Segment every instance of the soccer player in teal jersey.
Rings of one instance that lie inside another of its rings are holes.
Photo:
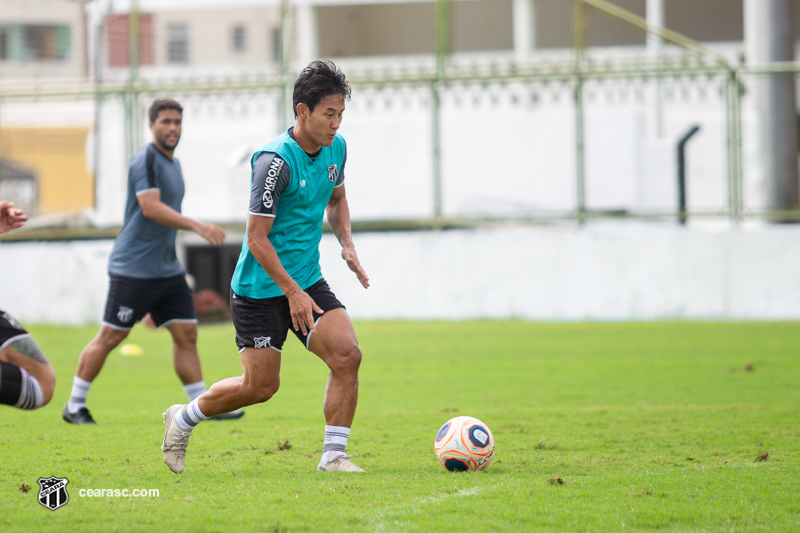
[[[244,374],[215,383],[198,398],[185,405],[172,405],[164,414],[166,428],[162,448],[165,462],[174,473],[183,472],[189,436],[199,423],[211,416],[269,400],[278,390],[282,346],[290,328],[309,350],[323,360],[330,369],[323,408],[326,423],[323,453],[317,469],[321,471],[364,471],[349,460],[345,450],[356,408],[358,393],[358,371],[362,356],[351,319],[322,276],[319,264],[319,247],[324,213],[342,248],[342,257],[366,289],[370,281],[360,264],[352,241],[350,217],[344,186],[345,141],[337,132],[351,90],[343,73],[330,61],[315,61],[303,70],[294,86],[293,102],[296,124],[256,152],[252,157],[251,192],[246,238],[231,282],[231,311]]]

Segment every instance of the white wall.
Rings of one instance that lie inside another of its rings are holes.
[[[529,227],[406,233],[356,233],[356,248],[373,285],[365,291],[341,259],[335,238],[325,234],[321,247],[323,273],[355,319],[461,319],[482,318],[568,321],[589,320],[722,319],[800,319],[800,228],[793,226],[754,227],[739,229],[636,224],[596,223],[582,229],[571,226],[553,227]],[[106,263],[111,241],[81,242],[65,243],[1,243],[0,305],[25,323],[87,324],[100,322],[107,288]]]
[[[361,318],[467,319],[472,318],[512,318],[542,320],[758,319],[795,319],[800,317],[800,277],[795,266],[800,258],[800,228],[781,226],[737,230],[688,228],[627,224],[598,224],[581,229],[567,227],[499,229],[406,234],[356,234],[356,248],[374,286],[364,292],[338,259],[335,243],[328,239],[322,247],[324,273],[352,314]]]

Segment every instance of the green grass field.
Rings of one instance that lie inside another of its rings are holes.
[[[243,420],[202,423],[189,443],[186,472],[176,476],[163,464],[159,447],[163,433],[162,410],[186,399],[171,366],[169,333],[136,327],[128,341],[144,348],[140,356],[111,355],[88,399],[97,427],[69,426],[60,420],[60,411],[69,394],[79,352],[96,328],[30,328],[58,372],[55,400],[35,413],[0,407],[0,531],[538,531],[611,531],[632,530],[712,531],[798,531],[800,523],[800,323],[531,324],[522,322],[396,323],[356,323],[363,355],[359,406],[348,450],[367,474],[319,473],[315,471],[323,441],[322,397],[327,374],[323,364],[291,338],[284,352],[281,390],[270,402],[249,408]],[[496,439],[495,459],[485,472],[449,473],[436,462],[433,439],[442,422],[458,414],[478,417],[490,426]],[[241,372],[231,324],[200,327],[199,345],[207,384]],[[68,477],[69,502],[54,512],[38,504],[38,477]],[[158,498],[79,497],[80,489],[159,489]]]

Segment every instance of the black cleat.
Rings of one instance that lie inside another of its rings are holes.
[[[217,415],[210,417],[209,420],[229,420],[238,419],[244,416],[245,412],[241,409],[237,409],[237,410],[230,412]]]
[[[76,414],[70,413],[66,405],[65,405],[62,411],[62,418],[65,422],[78,425],[83,424],[97,424],[86,407],[80,408]]]

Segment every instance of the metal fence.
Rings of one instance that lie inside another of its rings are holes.
[[[755,68],[737,63],[726,50],[712,49],[601,0],[563,0],[573,12],[573,48],[538,52],[522,62],[510,51],[452,52],[452,1],[433,0],[434,49],[427,55],[333,58],[349,76],[354,95],[341,130],[348,141],[348,195],[356,228],[443,227],[498,222],[588,221],[607,217],[686,221],[705,217],[737,222],[749,218],[800,219],[800,212],[770,212],[765,203],[754,132],[749,130],[748,91],[762,75],[798,75],[800,67],[794,63]],[[301,65],[297,35],[298,12],[292,0],[265,2],[277,19],[274,60],[239,68],[160,68],[138,65],[143,56],[154,53],[139,42],[143,17],[135,8],[127,13],[128,61],[112,58],[103,36],[111,24],[107,14],[94,40],[97,53],[88,52],[84,79],[4,81],[0,94],[0,196],[15,200],[38,217],[28,226],[52,237],[62,225],[68,237],[112,234],[121,218],[128,158],[148,137],[145,112],[153,97],[169,94],[185,103],[184,133],[179,152],[188,184],[185,212],[232,226],[243,224],[249,190],[247,164],[250,151],[292,123],[291,89]],[[597,48],[586,46],[589,12],[601,13],[623,30],[658,36],[664,43],[658,59],[648,56],[642,46]],[[5,238],[31,238],[31,232],[11,234]]]

